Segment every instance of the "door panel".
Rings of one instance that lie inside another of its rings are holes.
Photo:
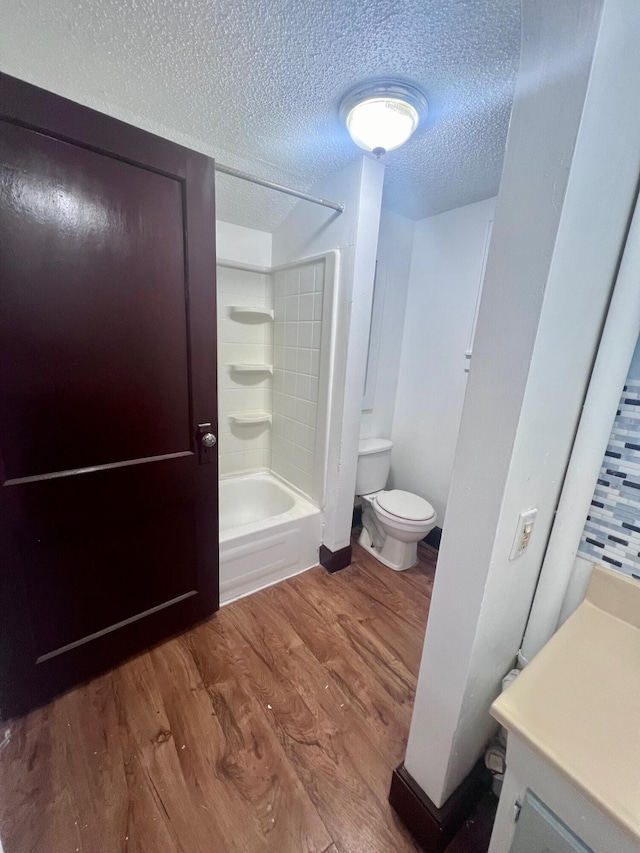
[[[36,660],[66,645],[198,589],[195,505],[182,458],[156,464],[140,465],[131,470],[114,469],[83,476],[46,480],[13,488],[20,505],[20,520],[15,529],[20,564],[30,567],[25,576],[26,591],[32,612],[46,614],[46,619],[33,621]]]
[[[211,423],[216,431],[214,165],[208,158],[0,74],[0,481],[0,657],[0,710],[17,712],[213,612],[218,606],[217,511],[217,458],[213,453],[200,465],[198,424]]]
[[[179,181],[16,126],[5,125],[0,140],[0,157],[4,173],[0,227],[4,242],[2,273],[12,284],[4,290],[0,323],[0,359],[3,365],[0,405],[6,410],[0,433],[8,479],[188,450],[191,446],[186,335],[187,327],[184,274],[182,186]]]

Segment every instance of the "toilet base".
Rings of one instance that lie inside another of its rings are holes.
[[[363,528],[358,541],[359,545],[367,551],[378,561],[394,571],[404,571],[418,564],[417,548],[417,542],[407,543],[401,542],[387,535],[384,540],[381,548],[376,548],[366,527]]]

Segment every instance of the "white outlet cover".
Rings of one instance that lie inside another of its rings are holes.
[[[537,508],[534,508],[524,512],[519,515],[512,547],[509,559],[512,560],[516,559],[525,553],[531,540],[531,535],[533,535],[533,528],[530,535],[529,541],[525,547],[521,549],[520,544],[525,527],[529,523],[533,524],[537,515]]]

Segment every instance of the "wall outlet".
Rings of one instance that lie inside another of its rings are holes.
[[[521,513],[519,515],[514,539],[509,559],[514,560],[523,554],[526,550],[529,544],[537,514],[537,507]]]

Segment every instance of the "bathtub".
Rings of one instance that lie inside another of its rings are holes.
[[[219,483],[220,567],[220,601],[222,605],[301,572],[318,564],[318,551],[321,541],[321,513],[317,507],[268,471],[222,478]]]

